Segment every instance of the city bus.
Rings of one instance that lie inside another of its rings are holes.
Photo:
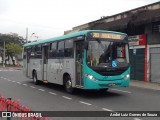
[[[52,83],[62,85],[64,85],[65,90],[69,93],[73,93],[74,89],[76,88],[88,90],[96,90],[105,91],[109,89],[109,88],[128,87],[130,82],[130,76],[129,55],[128,38],[127,34],[117,32],[101,30],[86,30],[72,33],[58,37],[44,40],[40,40],[35,42],[27,43],[24,45],[23,54],[23,68],[24,74],[28,77],[32,79],[34,84],[38,84],[41,82],[48,83]]]

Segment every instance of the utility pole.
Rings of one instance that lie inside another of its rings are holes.
[[[3,67],[5,67],[5,41],[4,39],[4,43],[3,54]]]

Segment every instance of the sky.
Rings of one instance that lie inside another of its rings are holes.
[[[29,40],[44,39],[55,37],[63,35],[64,31],[69,30],[76,26],[77,26],[93,21],[100,19],[103,16],[109,16],[129,10],[150,4],[156,2],[160,1],[160,0],[0,0],[0,33],[16,33],[21,36],[26,37],[26,28],[28,28],[28,38]]]

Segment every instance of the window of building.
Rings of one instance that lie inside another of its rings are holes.
[[[152,27],[152,31],[155,32],[160,32],[160,22],[156,22],[154,23],[153,23]]]

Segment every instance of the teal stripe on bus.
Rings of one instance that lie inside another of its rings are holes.
[[[85,35],[90,32],[101,32],[112,33],[119,34],[127,36],[128,35],[120,32],[111,31],[101,30],[83,30],[85,31],[81,31],[69,34],[58,37],[48,39],[42,40],[41,40],[34,42],[24,44],[25,48],[27,46],[38,45],[39,44],[48,43],[53,41],[57,41],[65,39],[72,38]]]

